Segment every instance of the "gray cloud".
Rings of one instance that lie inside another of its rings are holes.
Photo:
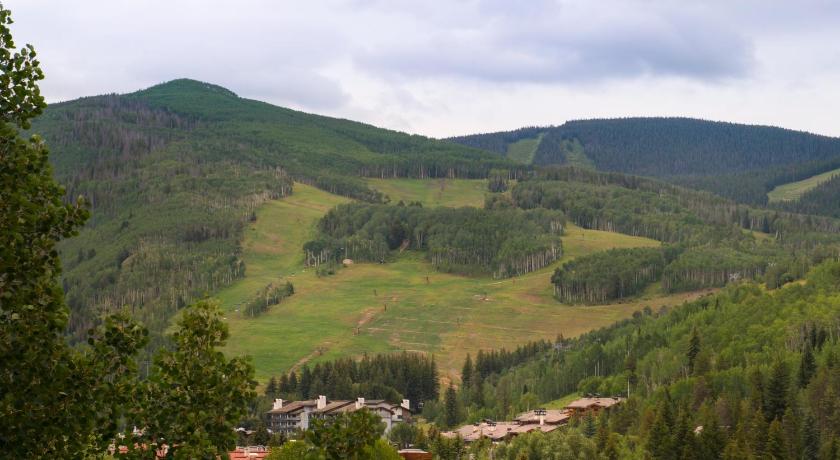
[[[598,9],[547,2],[525,2],[521,11],[506,1],[477,2],[459,13],[464,20],[459,23],[446,23],[439,27],[420,20],[430,33],[418,39],[395,40],[364,53],[360,59],[361,66],[371,72],[418,78],[445,76],[503,82],[575,83],[650,75],[678,76],[707,80],[746,76],[754,64],[752,43],[733,28],[700,11],[685,12],[665,6],[659,9],[650,9],[639,3],[639,11],[598,2]]]
[[[236,0],[77,0],[3,0],[16,21],[13,29],[17,43],[34,43],[48,75],[41,88],[50,102],[109,92],[129,92],[175,78],[188,77],[222,85],[243,96],[285,106],[438,136],[535,124],[558,124],[569,118],[665,114],[772,123],[819,132],[840,134],[833,120],[840,95],[835,83],[840,77],[840,2],[829,0],[709,0],[697,3],[666,0],[399,0]]]

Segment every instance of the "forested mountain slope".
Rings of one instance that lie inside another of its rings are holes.
[[[512,131],[451,138],[452,142],[484,149],[504,154],[508,145],[522,139],[542,137],[532,162],[539,165],[572,163],[577,161],[568,141],[576,139],[581,143],[585,157],[596,169],[660,178],[709,191],[750,204],[765,204],[767,192],[777,185],[806,178],[838,167],[840,163],[840,139],[781,128],[710,121],[686,118],[618,118],[569,121],[562,125],[541,128],[531,127]]]
[[[516,169],[516,165],[488,152],[354,122],[308,114],[242,98],[221,87],[192,80],[177,80],[130,94],[89,97],[50,106],[29,132],[41,134],[50,148],[57,179],[66,186],[68,197],[85,196],[90,203],[93,217],[79,236],[60,245],[65,266],[63,282],[72,310],[71,331],[79,338],[101,311],[129,305],[153,331],[162,331],[172,313],[195,297],[210,293],[239,277],[247,270],[239,258],[242,228],[260,204],[292,193],[292,179],[365,201],[380,202],[384,197],[366,186],[358,177],[486,177],[491,168]]]
[[[670,309],[638,311],[632,318],[573,340],[558,338],[555,348],[518,363],[498,363],[485,352],[464,364],[464,383],[458,391],[455,413],[459,420],[473,421],[485,418],[504,420],[520,412],[574,393],[631,396],[629,400],[597,419],[576,419],[570,428],[544,436],[519,437],[510,445],[497,447],[496,458],[518,458],[515,451],[539,450],[555,437],[581,436],[606,458],[776,458],[781,459],[836,458],[840,449],[837,396],[840,391],[840,315],[840,264],[831,261],[813,270],[803,283],[793,283],[772,292],[750,283],[730,287],[719,294]],[[442,407],[427,413],[445,419]],[[594,452],[576,458],[597,458]]]

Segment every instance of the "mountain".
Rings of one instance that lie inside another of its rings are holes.
[[[512,131],[450,138],[451,142],[492,151],[507,157],[510,148],[527,139],[539,139],[534,148],[532,161],[535,165],[586,163],[597,169],[660,178],[673,182],[709,191],[750,204],[767,204],[767,193],[778,185],[799,180],[840,167],[840,139],[776,127],[749,125],[684,118],[619,118],[570,121],[560,126],[530,127]]]
[[[193,298],[211,293],[242,275],[246,269],[239,256],[243,225],[255,217],[254,210],[266,201],[293,193],[292,180],[313,184],[328,191],[367,201],[382,201],[383,195],[368,188],[358,177],[485,177],[492,168],[518,168],[515,164],[485,151],[350,121],[309,114],[243,98],[222,87],[183,78],[130,94],[94,96],[51,105],[29,131],[40,134],[49,146],[57,180],[66,186],[68,197],[85,196],[90,203],[93,217],[80,235],[60,245],[64,267],[63,285],[72,311],[71,334],[79,340],[101,312],[130,305],[136,315],[157,332],[164,330],[171,315]]]

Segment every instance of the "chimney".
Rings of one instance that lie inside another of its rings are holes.
[[[543,426],[545,423],[545,415],[543,414],[542,413],[539,417],[539,422],[540,426]]]
[[[282,399],[275,399],[273,403],[273,410],[279,409],[283,407],[284,400]]]
[[[316,408],[319,410],[325,408],[327,403],[327,401],[326,396],[322,395],[318,396],[317,404]]]
[[[356,409],[360,409],[364,407],[365,405],[365,398],[363,397],[358,397],[356,403]]]
[[[405,409],[410,411],[410,401],[407,399],[403,399],[402,402],[401,407]]]

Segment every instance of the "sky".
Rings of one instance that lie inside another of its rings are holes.
[[[840,1],[711,0],[707,1],[525,0],[319,0],[300,1],[266,0],[3,0],[15,20],[12,30],[17,44],[31,43],[37,49],[46,77],[40,87],[50,103],[104,93],[127,93],[176,78],[191,78],[221,85],[244,97],[321,114],[357,120],[388,128],[436,137],[515,129],[522,126],[558,125],[570,119],[637,116],[682,116],[785,127],[840,137]]]

